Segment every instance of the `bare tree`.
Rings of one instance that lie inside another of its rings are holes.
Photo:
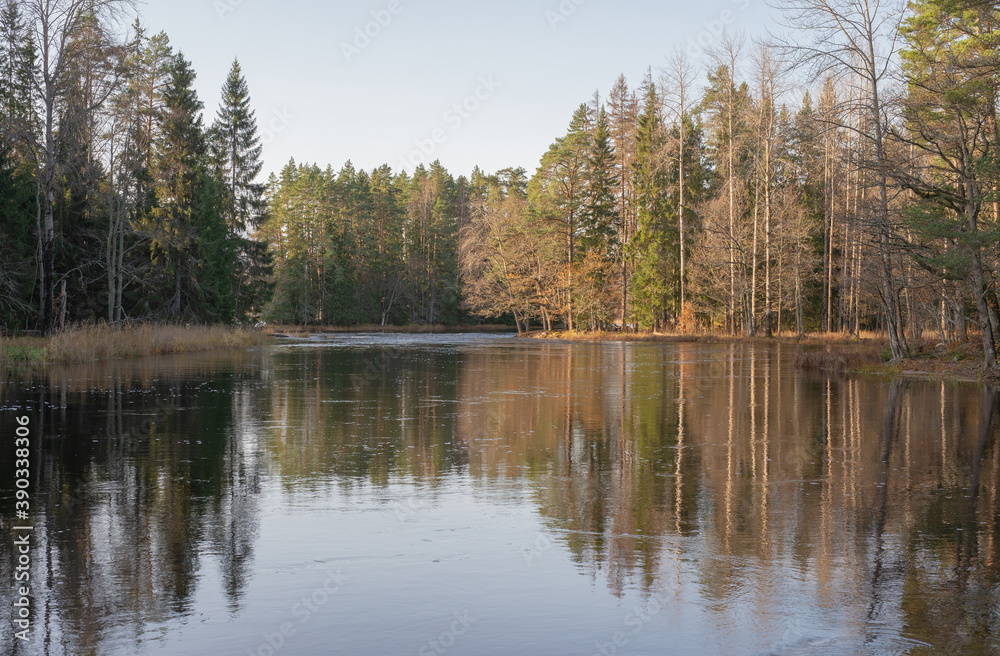
[[[694,68],[682,51],[678,49],[662,70],[664,81],[664,104],[668,108],[677,127],[678,193],[678,216],[680,271],[679,275],[681,308],[686,304],[687,259],[686,244],[687,239],[686,210],[685,142],[687,138],[685,120],[694,104],[691,91],[691,87],[694,77]]]
[[[729,247],[729,324],[730,332],[735,334],[737,311],[736,305],[737,289],[736,270],[737,266],[736,253],[738,245],[736,238],[736,217],[737,211],[735,182],[735,158],[736,154],[735,131],[737,117],[736,80],[737,65],[745,43],[745,37],[740,33],[735,35],[725,33],[719,48],[710,53],[713,61],[720,69],[724,68],[728,73],[728,80],[725,80],[726,87],[725,112],[726,129],[727,171]]]
[[[900,24],[904,16],[905,6],[901,0],[770,0],[772,6],[782,12],[785,26],[795,29],[796,39],[779,39],[778,44],[795,56],[794,64],[808,65],[815,74],[832,73],[852,76],[862,81],[859,103],[865,114],[865,127],[856,134],[870,146],[871,154],[860,161],[874,173],[876,197],[869,226],[879,245],[880,297],[893,360],[899,360],[908,353],[899,307],[899,289],[893,275],[893,257],[894,232],[889,213],[889,193],[886,139],[887,131],[886,107],[882,99],[892,71]]]
[[[43,330],[50,332],[54,324],[55,246],[55,223],[54,216],[55,190],[60,164],[58,125],[58,110],[72,88],[67,76],[74,57],[80,57],[79,45],[73,37],[86,20],[92,20],[106,26],[116,24],[126,10],[133,6],[133,0],[25,0],[26,15],[38,53],[39,75],[36,80],[36,90],[41,103],[41,115],[43,136],[42,173],[40,188],[43,206],[41,211],[42,223],[39,236],[41,249],[41,321]],[[88,99],[90,111],[99,107],[110,95],[112,89],[104,88]]]
[[[519,193],[504,194],[494,187],[477,203],[469,223],[461,228],[459,240],[459,265],[467,306],[490,317],[512,313],[520,333],[527,330],[532,317],[540,317],[544,330],[551,330],[553,317],[558,311],[556,299],[565,294],[565,277],[559,261],[560,240],[557,232],[547,225],[531,221],[528,216],[526,199]]]
[[[768,336],[773,331],[772,283],[772,221],[773,209],[772,196],[774,189],[776,130],[776,99],[780,97],[783,91],[779,86],[779,63],[776,59],[774,48],[766,42],[758,42],[753,58],[758,99],[757,115],[758,167],[759,184],[763,194],[765,257],[765,313],[764,324]],[[756,284],[750,292],[756,294]]]

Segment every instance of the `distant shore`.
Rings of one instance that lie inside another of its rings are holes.
[[[316,335],[357,333],[382,334],[517,334],[512,326],[499,325],[325,326],[296,326],[272,325],[259,328],[162,324],[128,324],[116,327],[101,324],[73,327],[47,337],[0,337],[0,366],[77,363],[108,359],[123,359],[154,355],[190,353],[217,350],[241,350],[272,343],[275,337],[303,338]],[[850,373],[950,381],[980,381],[997,379],[984,374],[981,344],[975,336],[947,346],[932,339],[915,340],[911,345],[911,357],[895,362],[889,361],[887,340],[878,334],[870,333],[855,336],[839,333],[784,334],[773,336],[735,336],[711,333],[642,333],[563,331],[534,331],[522,334],[521,338],[597,342],[737,344],[769,344],[780,343],[805,347],[796,355],[796,366],[803,371],[841,374]]]

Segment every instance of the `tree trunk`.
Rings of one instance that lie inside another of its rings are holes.
[[[109,206],[107,249],[105,259],[108,289],[107,308],[107,322],[114,324],[116,293],[116,284],[117,274],[116,270],[117,258],[116,250],[117,246],[115,202],[114,186],[112,183]],[[112,167],[111,177],[113,180],[114,172]]]
[[[685,187],[684,143],[685,135],[684,115],[685,111],[685,86],[682,72],[679,77],[680,106],[679,111],[679,197],[679,235],[680,257],[680,296],[682,313],[686,300],[686,270]]]
[[[796,312],[796,329],[799,336],[804,336],[805,332],[803,316],[801,285],[801,245],[797,244],[796,253],[795,276]]]
[[[764,199],[765,226],[764,230],[765,244],[765,328],[767,336],[771,336],[773,331],[772,320],[771,259],[771,196],[770,189],[771,183],[770,160],[770,143],[771,135],[769,126],[765,138]]]
[[[833,227],[831,206],[832,202],[832,185],[829,160],[830,160],[830,139],[828,136],[825,140],[824,155],[824,181],[823,204],[824,237],[823,268],[823,332],[829,332],[831,327],[831,296],[832,276],[831,272],[832,266],[831,239]]]
[[[46,334],[50,334],[54,325],[54,283],[55,261],[54,199],[55,173],[55,138],[53,125],[54,115],[54,98],[46,98],[45,159],[43,194],[44,199],[43,216],[41,283],[41,329]]]
[[[986,298],[984,272],[979,248],[975,247],[972,254],[972,280],[970,281],[974,300],[976,304],[980,322],[984,354],[984,370],[991,371],[997,367],[997,357],[994,328],[990,315],[990,309]]]
[[[175,288],[172,306],[173,319],[179,320],[181,308],[181,286],[182,277],[181,268],[179,262],[175,262]]]
[[[752,254],[752,264],[750,294],[750,322],[749,333],[752,337],[756,332],[756,304],[757,282],[758,258],[758,247],[759,189],[759,184],[755,187],[754,206],[753,231]]]
[[[878,187],[879,195],[876,221],[880,239],[880,270],[882,294],[886,325],[893,360],[897,361],[906,357],[908,350],[905,337],[902,330],[896,292],[892,272],[889,214],[888,185],[886,169],[887,162],[884,140],[877,74],[873,69],[870,76],[871,92],[870,108],[875,140],[876,164],[878,171]],[[873,67],[876,60],[873,37],[870,36],[867,44],[869,51],[868,55]]]

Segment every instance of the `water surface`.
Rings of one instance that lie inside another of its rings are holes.
[[[13,435],[15,415],[27,413],[39,438],[34,457],[34,633],[27,647],[0,631],[2,653],[131,655],[410,654],[581,656],[620,654],[1000,654],[997,498],[1000,456],[993,424],[996,393],[984,386],[805,375],[795,370],[793,346],[562,343],[491,336],[343,336],[286,343],[249,353],[196,355],[53,369],[0,381],[0,435]],[[0,623],[9,627],[13,597],[13,487],[3,478]],[[3,449],[0,468],[13,471],[13,453]]]

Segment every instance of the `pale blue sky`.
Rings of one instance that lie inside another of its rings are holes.
[[[350,2],[302,0],[148,0],[139,10],[150,31],[166,30],[174,47],[182,49],[198,73],[198,91],[206,107],[206,123],[214,116],[221,87],[233,58],[238,55],[249,84],[260,127],[266,133],[265,173],[278,170],[290,159],[339,167],[348,159],[367,170],[387,162],[397,171],[422,158],[419,143],[455,175],[467,175],[476,163],[489,172],[509,166],[523,166],[531,173],[552,140],[565,132],[574,108],[598,90],[604,95],[621,72],[636,86],[649,66],[658,66],[677,46],[697,53],[696,39],[708,42],[723,23],[752,35],[763,33],[770,19],[765,0],[705,0],[694,2],[657,2],[634,0],[515,0],[488,3],[452,0],[369,0]],[[367,27],[374,36],[366,47],[345,53],[343,44],[354,45],[357,30]]]

